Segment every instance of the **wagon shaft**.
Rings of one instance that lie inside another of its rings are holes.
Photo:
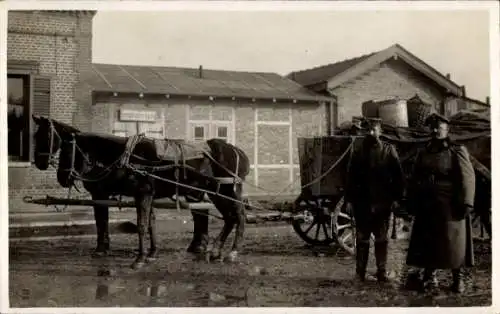
[[[25,197],[23,202],[38,204],[47,206],[52,205],[86,206],[107,206],[112,207],[135,208],[135,202],[133,201],[105,200],[72,199],[64,198],[59,198],[48,196],[44,198],[34,199],[30,197]],[[212,204],[203,202],[204,203],[188,203],[183,201],[179,201],[180,208],[185,209],[211,209],[215,207]],[[172,201],[157,201],[157,200],[153,202],[153,207],[157,208],[166,209],[176,209],[176,203]]]

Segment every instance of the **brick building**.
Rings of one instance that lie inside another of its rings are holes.
[[[86,74],[82,85],[93,91],[93,131],[128,136],[141,132],[153,137],[181,138],[191,140],[204,140],[215,137],[222,138],[242,148],[249,157],[252,169],[246,181],[254,185],[258,185],[259,189],[246,186],[245,194],[265,194],[278,192],[295,181],[295,194],[299,184],[299,174],[297,144],[297,136],[312,136],[324,134],[328,127],[324,116],[333,98],[319,95],[288,79],[272,73],[241,72],[183,68],[114,65],[108,64],[93,64],[92,71]]]
[[[332,119],[334,125],[339,125],[344,122],[351,121],[352,117],[362,115],[362,103],[373,101],[381,101],[391,98],[409,99],[417,95],[424,102],[432,105],[436,111],[450,115],[461,109],[468,109],[489,108],[489,101],[483,102],[466,97],[465,87],[459,85],[451,80],[449,75],[443,75],[426,63],[396,43],[387,49],[335,63],[290,73],[287,77],[316,92],[332,96],[336,99]]]
[[[79,89],[77,84],[80,79],[80,73],[91,66],[92,18],[96,12],[90,11],[9,11],[8,17],[7,60],[8,92],[9,164],[8,170],[9,202],[11,211],[31,209],[20,201],[24,195],[61,194],[63,190],[56,188],[54,170],[42,172],[31,165],[33,154],[32,144],[33,124],[31,113],[52,117],[61,121],[73,124],[83,130],[90,130],[91,122],[91,94]]]
[[[264,190],[272,193],[282,189],[298,178],[297,136],[310,136],[322,134],[330,128],[323,116],[331,109],[332,98],[319,95],[290,80],[273,73],[257,73],[188,69],[92,64],[92,21],[95,11],[9,11],[8,34],[9,156],[9,209],[12,214],[40,211],[40,207],[27,205],[21,199],[27,195],[37,197],[48,195],[66,197],[67,190],[59,188],[53,168],[43,172],[32,166],[33,153],[32,142],[33,128],[32,113],[50,117],[73,125],[81,130],[126,135],[144,131],[150,136],[193,139],[205,139],[211,137],[222,137],[239,146],[249,155],[252,165],[248,181],[259,186],[262,190],[247,188],[247,194],[262,194]]]

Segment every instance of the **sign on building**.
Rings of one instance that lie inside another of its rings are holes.
[[[155,122],[157,118],[157,112],[153,110],[142,110],[124,109],[120,109],[120,120],[123,121],[149,122]]]

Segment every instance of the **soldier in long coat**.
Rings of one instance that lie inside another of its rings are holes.
[[[416,158],[408,192],[408,209],[414,217],[414,222],[406,261],[407,265],[424,269],[423,284],[424,290],[437,288],[436,269],[451,269],[453,278],[452,290],[459,293],[463,292],[464,288],[462,267],[473,266],[473,247],[469,214],[474,204],[475,188],[475,175],[466,147],[451,142],[448,136],[449,122],[445,117],[433,113],[426,122],[433,130],[433,137],[426,147],[420,150]]]
[[[348,211],[353,211],[356,224],[356,276],[363,282],[365,278],[369,254],[371,233],[375,235],[375,254],[377,270],[377,281],[382,282],[388,281],[386,270],[388,247],[388,231],[391,211],[399,206],[398,202],[402,199],[404,191],[404,176],[397,151],[393,145],[380,141],[381,130],[381,119],[367,119],[366,124],[369,132],[354,149],[348,166],[345,196]]]

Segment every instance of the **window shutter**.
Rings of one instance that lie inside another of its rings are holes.
[[[50,117],[51,95],[51,78],[43,76],[34,76],[32,81],[33,85],[32,88],[33,92],[33,96],[31,106],[31,110],[32,114],[46,117]],[[35,127],[31,125],[30,130],[31,135],[30,136],[31,141],[30,148],[31,148],[30,155],[30,159],[33,163],[34,159],[34,149],[35,151],[33,135]],[[34,124],[30,116],[29,118],[30,124]]]
[[[33,87],[33,105],[32,112],[33,114],[48,117],[50,116],[51,94],[51,81],[50,77],[35,76],[33,82],[34,86]]]

